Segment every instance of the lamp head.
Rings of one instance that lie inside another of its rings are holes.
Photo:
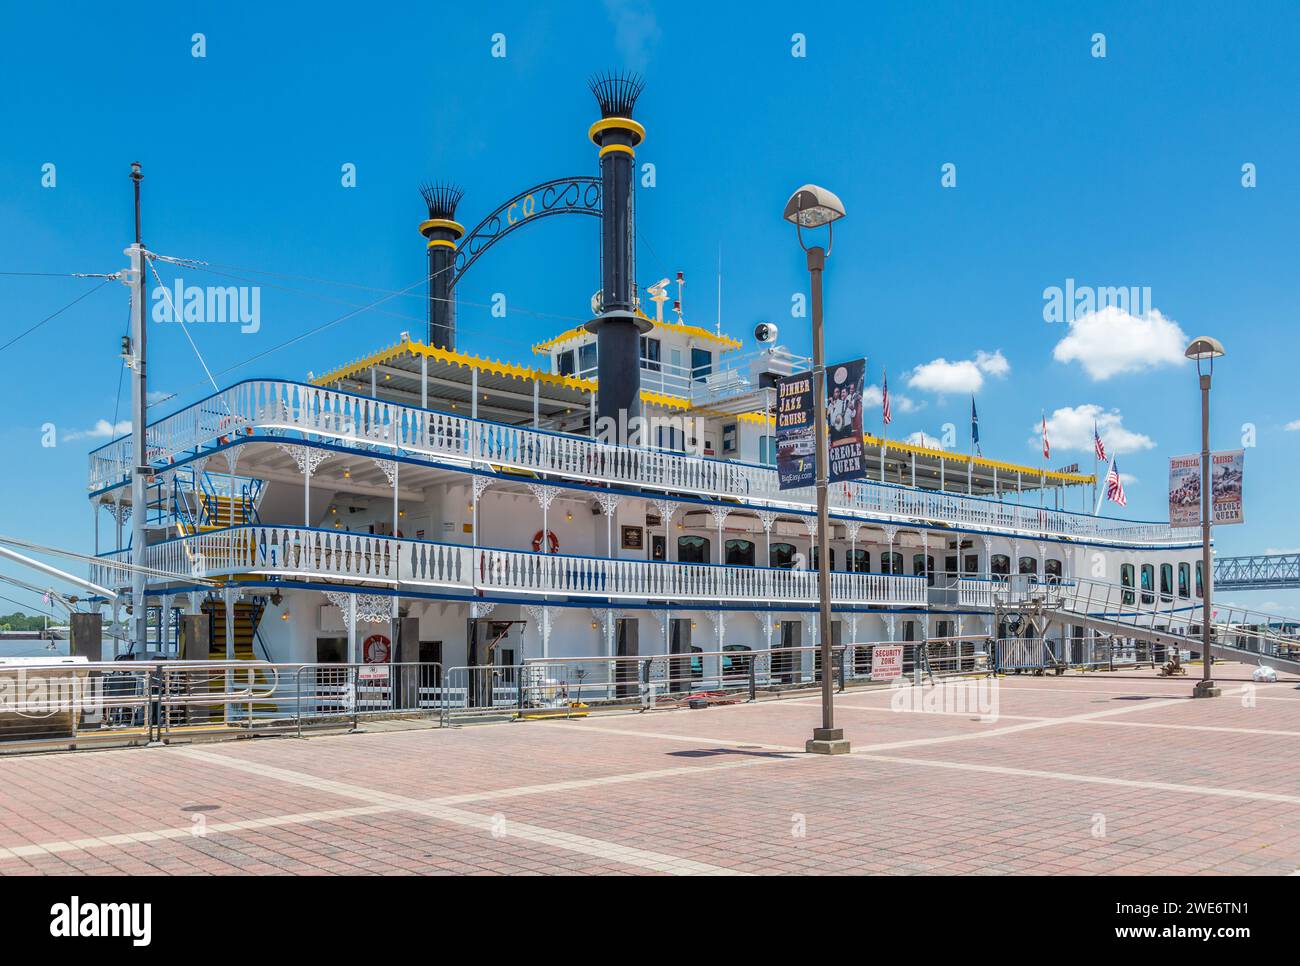
[[[1200,336],[1192,340],[1185,351],[1186,358],[1199,362],[1214,359],[1225,355],[1224,347],[1220,341],[1210,336]]]
[[[845,213],[844,205],[836,195],[828,190],[812,184],[806,184],[795,191],[786,204],[783,217],[799,227],[816,228],[830,223],[844,217]]]

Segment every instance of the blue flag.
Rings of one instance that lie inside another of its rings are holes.
[[[971,410],[971,437],[972,443],[977,453],[980,453],[979,441],[980,441],[978,418],[974,397],[972,395]]]

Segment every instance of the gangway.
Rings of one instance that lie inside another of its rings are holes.
[[[1202,650],[1204,619],[1202,603],[1145,588],[1128,587],[1090,579],[1036,581],[1011,579],[994,596],[999,608],[1029,609],[1047,619],[1114,637],[1174,647]],[[1300,637],[1280,629],[1292,624],[1285,618],[1227,606],[1211,613],[1209,651],[1214,658],[1245,663],[1267,663],[1277,670],[1300,675]]]

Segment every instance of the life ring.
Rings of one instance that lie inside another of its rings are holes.
[[[549,554],[554,554],[558,553],[559,543],[557,536],[552,530],[545,531],[548,550],[544,551]],[[534,552],[542,552],[543,531],[539,530],[534,536],[532,542],[532,548]]]

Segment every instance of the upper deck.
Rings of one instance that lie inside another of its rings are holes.
[[[148,425],[146,452],[151,465],[159,469],[244,437],[276,439],[310,438],[372,453],[378,451],[452,466],[534,474],[562,481],[603,484],[726,500],[761,507],[811,508],[816,501],[813,489],[780,490],[775,467],[651,448],[617,446],[573,434],[516,426],[285,380],[247,380]],[[1196,535],[1161,522],[1122,521],[1093,515],[891,483],[858,481],[833,484],[830,495],[832,513],[845,517],[902,522],[926,521],[965,530],[1054,537],[1136,546],[1194,542]],[[89,489],[93,493],[125,485],[132,463],[132,438],[128,434],[90,453]]]

